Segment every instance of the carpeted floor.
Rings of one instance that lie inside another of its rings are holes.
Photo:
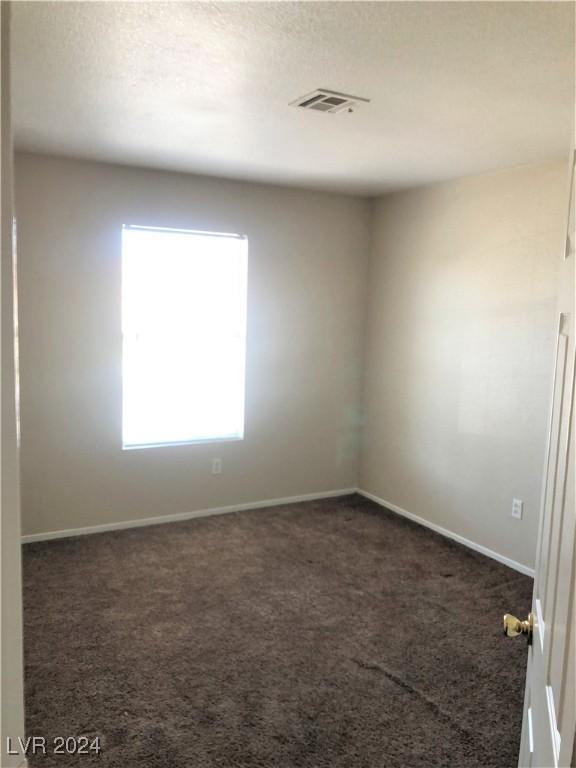
[[[27,733],[49,737],[49,754],[31,759],[31,766],[100,766],[104,768],[442,768],[511,768],[517,764],[526,656],[524,640],[505,640],[499,621],[504,610],[524,615],[530,606],[532,580],[361,499],[359,495],[164,525],[28,545],[24,547]],[[102,751],[99,756],[50,756],[50,742],[54,735],[101,735]]]

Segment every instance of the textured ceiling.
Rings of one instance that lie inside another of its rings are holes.
[[[240,2],[216,3],[17,2],[13,4],[14,110],[17,147],[115,162],[367,194],[558,157],[568,146],[574,99],[574,3],[558,2]],[[320,86],[372,99],[353,114],[327,114],[290,107],[288,103]]]

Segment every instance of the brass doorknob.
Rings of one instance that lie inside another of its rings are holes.
[[[528,645],[532,644],[533,629],[534,623],[534,617],[531,612],[526,620],[522,621],[510,614],[505,614],[503,618],[503,624],[504,634],[508,637],[514,637],[522,634],[522,635],[526,636]]]

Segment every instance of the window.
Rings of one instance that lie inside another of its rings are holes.
[[[247,269],[247,239],[237,235],[124,226],[122,236],[123,412],[123,448],[131,448],[206,441],[243,439],[244,430],[244,390]]]

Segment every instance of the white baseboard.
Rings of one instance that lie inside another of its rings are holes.
[[[108,531],[155,525],[229,513],[315,500],[345,496],[355,493],[357,488],[348,488],[260,501],[250,502],[234,505],[166,515],[156,517],[109,523],[79,528],[60,530],[22,536],[22,544],[75,536],[99,533]]]
[[[416,515],[404,509],[373,494],[358,488],[357,493],[373,501],[383,507],[411,520],[484,555],[496,560],[525,575],[532,577],[535,575],[534,569],[517,562],[438,525]]]
[[[358,493],[383,507],[502,563],[515,570],[534,578],[534,570],[438,525],[433,523],[373,494],[358,488],[348,488],[266,500],[166,515],[162,516],[95,525],[86,527],[47,532],[22,536],[22,544],[29,543],[138,527],[182,521],[197,518],[308,501],[345,496]]]

